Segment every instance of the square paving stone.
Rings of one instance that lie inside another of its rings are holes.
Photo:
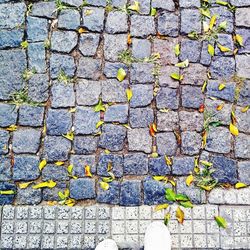
[[[100,77],[101,73],[101,60],[88,57],[81,57],[79,61],[79,64],[77,70],[77,76],[80,77],[87,79],[97,80]]]
[[[72,30],[70,29],[74,30],[77,29],[80,25],[80,19],[81,17],[79,11],[72,9],[65,9],[60,12],[58,19],[58,28],[62,28]]]
[[[231,4],[237,7],[241,7],[248,6],[250,4],[249,0],[231,0]]]
[[[123,68],[125,71],[127,75],[128,69],[127,65],[123,64],[124,63],[114,62],[107,62],[106,60],[104,67],[104,75],[108,78],[115,78],[117,77],[117,73],[120,68]]]
[[[237,104],[242,106],[246,106],[249,105],[250,101],[250,81],[245,81],[240,91],[239,95],[238,102]]]
[[[125,12],[117,11],[111,11],[113,12],[109,12],[107,18],[105,28],[107,32],[108,33],[112,34],[117,33],[126,33],[128,30],[128,18],[126,13]]]
[[[127,102],[126,91],[126,90],[128,86],[128,81],[126,81],[126,80],[121,83],[118,81],[114,79],[110,79],[108,80],[102,81],[102,101],[105,102]]]
[[[184,157],[176,157],[173,159],[172,172],[175,175],[188,175],[193,171],[195,158],[193,157],[186,156]]]
[[[14,200],[15,196],[16,195],[0,195],[0,203],[1,207],[3,205],[12,204]],[[17,185],[13,184],[6,182],[0,182],[0,190],[11,190],[16,191],[16,186]]]
[[[150,16],[146,16],[132,15],[131,18],[131,26],[130,30],[131,32],[131,36],[136,37],[147,37],[147,36],[156,34],[156,30],[154,21],[154,17]]]
[[[28,82],[29,86],[28,91],[28,95],[31,100],[35,102],[46,102],[49,97],[49,79],[47,74],[34,74],[30,79]]]
[[[123,157],[122,155],[112,154],[101,154],[99,160],[97,167],[97,174],[100,176],[105,176],[107,177],[111,175],[108,172],[109,167],[112,166],[111,172],[116,176],[114,177],[118,177],[118,178],[123,176],[123,168],[124,162]]]
[[[148,172],[148,157],[146,154],[142,153],[129,153],[131,154],[126,154],[124,157],[124,175],[146,175]]]
[[[15,105],[5,104],[1,103],[0,106],[0,127],[7,127],[13,124],[16,124],[17,118],[17,109]]]
[[[102,126],[102,133],[100,137],[99,146],[104,149],[107,149],[111,151],[119,151],[123,149],[125,141],[127,129],[125,127],[117,125],[110,124],[106,124]]]
[[[247,112],[242,112],[241,109],[243,108],[239,107],[236,107],[235,114],[237,118],[237,126],[239,130],[239,131],[247,133],[250,133],[250,110],[246,111]]]
[[[178,130],[179,126],[179,120],[178,113],[174,111],[170,111],[166,112],[157,112],[157,130],[162,131],[171,131]]]
[[[237,28],[236,30],[236,34],[238,34],[242,36],[243,40],[243,42],[244,46],[239,48],[238,54],[250,53],[250,29],[244,28]]]
[[[31,128],[23,128],[25,129],[20,129],[16,131],[14,131],[13,136],[13,151],[16,153],[37,153],[38,149],[39,149],[41,136],[41,131]]]
[[[235,156],[238,158],[249,159],[250,157],[250,136],[246,134],[240,133],[239,136],[236,137],[235,142]]]
[[[180,7],[184,8],[199,7],[201,6],[201,4],[199,0],[180,0],[179,3]]]
[[[223,101],[217,100],[212,100],[208,98],[208,99],[205,100],[205,105],[207,112],[210,112],[210,114],[213,114],[210,120],[212,122],[216,122],[220,121],[221,124],[228,125],[230,124],[231,120],[232,104],[224,103]],[[223,107],[221,110],[217,110],[217,107],[221,105],[223,105]]]
[[[250,184],[250,161],[244,161],[242,162],[238,162],[238,169],[239,177],[239,181],[244,183],[248,185]]]
[[[181,48],[180,55],[179,57],[181,61],[183,61],[187,59],[191,62],[199,62],[200,58],[201,48],[201,42],[199,41],[187,39],[183,39],[181,42]]]
[[[130,78],[133,83],[150,83],[154,82],[153,69],[154,71],[154,64],[150,63],[133,63],[131,66],[131,74]]]
[[[104,24],[104,12],[105,12],[103,8],[99,8],[91,7],[93,8],[88,7],[84,7],[82,10],[83,20],[84,27],[85,27],[91,31],[101,32],[103,30]]]
[[[202,44],[201,54],[200,63],[206,66],[209,66],[211,62],[212,57],[211,56],[208,51],[208,46],[209,42],[207,41],[203,41]],[[214,43],[211,44],[214,46]]]
[[[184,131],[188,130],[189,131],[194,131],[201,132],[203,129],[203,123],[204,121],[203,114],[196,112],[181,111],[179,112],[180,126],[181,130]]]
[[[61,200],[59,196],[58,195],[59,192],[63,192],[68,188],[66,182],[57,182],[57,184],[54,188],[50,189],[52,188],[45,188],[41,191],[43,191],[43,200],[46,201],[59,201]]]
[[[100,39],[100,35],[99,34],[91,33],[87,33],[85,34],[81,34],[80,39],[79,45],[79,49],[83,56],[93,56],[96,54]]]
[[[116,104],[118,105],[113,105],[109,106],[105,113],[104,117],[104,121],[107,122],[112,122],[127,123],[128,121],[128,105],[126,104]]]
[[[127,44],[127,35],[125,34],[118,34],[114,35],[110,34],[105,34],[104,37],[104,56],[106,60],[111,61],[118,61],[119,54],[123,51],[127,50],[128,45]]]
[[[195,155],[199,154],[200,148],[201,148],[202,136],[198,133],[194,131],[186,131],[181,133],[181,145],[182,153],[188,155]]]
[[[22,189],[18,189],[16,199],[18,205],[37,205],[41,202],[42,198],[42,190],[40,189],[34,189],[31,187],[27,187],[29,188]]]
[[[78,37],[76,32],[72,31],[54,31],[53,33],[52,31],[51,44],[51,50],[59,52],[70,53],[76,45],[77,43]]]
[[[234,47],[234,42],[232,36],[233,35],[223,34],[218,34],[217,47],[216,45],[215,51],[215,55],[221,55],[219,56],[228,55],[233,55]],[[222,52],[219,48],[218,44],[228,48],[231,50],[228,52]]]
[[[0,99],[5,100],[9,100],[11,99],[10,95],[17,91],[22,90],[24,87],[24,83],[22,77],[23,72],[26,68],[26,63],[27,65],[25,51],[21,50],[1,50],[0,53]]]
[[[200,87],[187,86],[183,86],[182,89],[182,97],[181,95],[182,101],[182,106],[188,108],[198,108],[203,104],[204,100],[204,96]]]
[[[184,77],[183,81],[180,82],[183,84],[188,84],[198,86],[202,86],[207,77],[207,68],[200,64],[192,63],[188,65],[190,66],[188,67],[183,69],[182,73],[184,76]]]
[[[213,167],[215,170],[215,171],[212,175],[213,177],[218,179],[219,183],[226,183],[235,184],[237,181],[237,162],[229,158],[222,156],[213,156],[211,162],[213,163]]]
[[[42,171],[42,180],[45,181],[53,180],[54,181],[64,181],[69,180],[68,172],[66,167],[64,166],[59,166],[52,164],[47,164],[45,168]]]
[[[153,8],[162,9],[169,11],[174,11],[175,9],[175,5],[173,0],[167,0],[169,1],[161,0],[152,0],[152,6]]]
[[[70,163],[73,165],[73,169],[72,173],[74,176],[81,177],[85,177],[85,168],[86,166],[90,166],[90,169],[92,174],[96,173],[96,166],[95,159],[95,155],[72,155],[70,159]]]
[[[39,157],[35,156],[21,155],[23,156],[16,156],[14,157],[13,176],[13,180],[16,181],[28,181],[37,179],[40,175],[39,166],[38,168],[39,162]]]
[[[144,14],[146,15],[150,14],[150,7],[151,1],[149,0],[138,0],[139,5],[140,9],[140,14]]]
[[[167,108],[175,110],[178,109],[179,105],[179,97],[178,92],[176,89],[172,89],[167,87],[161,87],[159,91],[157,96],[156,97],[156,105],[158,109]]]
[[[236,84],[231,82],[223,83],[225,86],[226,87],[222,90],[219,90],[219,85],[222,83],[218,81],[209,80],[207,86],[207,95],[213,97],[219,98],[228,101],[233,102],[235,97],[235,92]]]
[[[157,151],[159,154],[160,155],[174,156],[176,154],[177,148],[177,143],[176,138],[174,133],[170,132],[165,132],[167,133],[159,133],[156,135],[156,139]]]
[[[44,107],[37,107],[26,105],[21,105],[19,109],[19,124],[23,126],[30,126],[35,127],[42,126],[43,122],[44,114]]]
[[[3,181],[7,181],[11,180],[11,174],[12,176],[11,169],[11,160],[9,156],[0,156],[0,179],[1,183]]]
[[[94,179],[82,178],[80,179],[74,179],[70,180],[70,188],[69,186],[70,192],[70,197],[77,200],[88,199],[92,199],[96,197],[95,186],[95,181]]]
[[[143,182],[144,196],[144,204],[147,205],[153,205],[167,203],[165,198],[166,188],[171,188],[171,186],[170,184],[166,184],[163,182],[156,181],[154,180],[150,177],[146,177]]]
[[[46,73],[46,58],[44,44],[43,42],[40,42],[36,43],[30,43],[28,47],[28,53],[29,67],[35,70],[37,74],[38,73]]]
[[[98,138],[99,137],[91,136],[75,136],[74,141],[74,150],[76,153],[77,154],[89,154],[93,153],[97,150]]]
[[[147,107],[145,108],[132,108],[129,110],[130,116],[130,124],[132,128],[144,128],[149,127],[149,125],[153,123],[154,119],[154,113],[152,108]]]
[[[68,84],[56,82],[54,82],[51,89],[52,100],[51,101],[51,106],[54,108],[58,108],[62,107],[66,108],[67,107],[71,107],[75,106],[75,95],[74,88],[73,84],[70,83]]]
[[[231,150],[231,137],[232,137],[228,128],[220,127],[216,127],[218,128],[210,128],[208,133],[206,145],[206,150],[213,152],[222,153],[229,153]]]
[[[141,186],[141,181],[135,180],[125,180],[121,183],[120,200],[120,205],[125,206],[137,206],[141,204],[142,203]]]
[[[71,150],[71,142],[67,139],[63,137],[51,136],[47,136],[46,138],[45,136],[44,147],[44,154],[46,158],[49,162],[58,161],[66,161],[68,158],[69,151]]]
[[[120,185],[121,184],[117,181],[111,181],[113,182],[109,183],[109,189],[107,190],[103,190],[98,184],[97,193],[97,198],[96,198],[99,203],[103,203],[112,204],[114,205],[119,204]]]
[[[250,78],[249,67],[250,61],[249,56],[245,55],[236,55],[236,67],[237,75],[240,77],[246,78]]]
[[[160,68],[160,72],[158,77],[159,85],[163,87],[178,88],[179,86],[179,81],[172,79],[170,75],[174,72],[179,74],[179,70],[180,71],[177,67],[173,66],[165,66]]]
[[[0,33],[0,49],[11,48],[15,48],[19,47],[21,42],[22,42],[23,38],[23,31],[19,30],[10,30],[12,31],[5,30],[1,30]]]
[[[77,107],[75,115],[75,119],[74,123],[75,131],[76,135],[87,135],[92,134],[98,131],[98,129],[96,129],[96,125],[99,120],[100,120],[100,116],[99,112],[96,112],[92,109],[94,108],[86,107]]]
[[[184,9],[182,10],[181,11],[181,33],[186,34],[187,34],[194,31],[194,32],[201,33],[201,15],[199,10],[197,9]]]
[[[162,176],[169,175],[171,173],[170,168],[166,163],[165,157],[163,156],[161,157],[153,158],[149,158],[149,173],[152,175],[158,176]]]
[[[52,1],[53,2],[42,2],[34,3],[32,7],[32,10],[31,15],[34,16],[49,18],[55,18],[56,16],[56,11],[55,11],[57,7],[56,8],[56,3]]]
[[[230,57],[224,57],[214,56],[210,66],[210,70],[212,78],[216,79],[217,78],[228,79],[234,75],[235,73],[235,62],[234,58]],[[237,58],[236,59],[237,61]]]
[[[167,35],[171,37],[177,37],[179,32],[179,25],[178,16],[174,13],[164,12],[160,14],[158,18],[158,32],[162,35]]]
[[[63,71],[68,77],[73,77],[75,72],[76,68],[73,57],[68,55],[57,54],[53,53],[51,56],[50,61],[50,68],[51,76],[53,79],[58,77],[59,73]]]
[[[205,191],[200,189],[200,188],[193,185],[192,185],[187,188],[187,186],[185,182],[186,177],[179,177],[177,181],[177,192],[188,196],[189,197],[191,202],[195,204],[201,204],[206,202],[206,195]]]
[[[35,42],[40,41],[44,41],[48,36],[48,22],[46,19],[29,16],[27,18],[27,37],[28,41]]]
[[[148,85],[139,84],[135,85],[131,85],[133,86],[131,87],[133,95],[131,100],[130,103],[130,107],[134,107],[133,108],[137,107],[141,107],[149,105],[153,99],[153,85]]]
[[[137,58],[138,59],[142,59],[150,57],[151,53],[151,42],[149,40],[145,39],[139,39],[135,38],[133,39],[132,40],[132,53],[133,57]]]
[[[71,130],[72,124],[72,115],[68,110],[58,109],[49,109],[48,111],[46,123],[47,127],[47,134],[50,135],[59,135],[66,134]]]
[[[101,92],[101,83],[97,81],[85,80],[80,80],[76,86],[76,96],[77,104],[80,105],[87,105],[87,106],[91,105],[95,105],[98,103]]]
[[[149,133],[149,130],[147,129],[142,128],[138,128],[136,129],[132,129],[128,130],[128,147],[130,151],[141,151],[147,153],[151,153],[152,143],[152,138]]]

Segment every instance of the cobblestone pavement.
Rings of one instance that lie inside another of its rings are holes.
[[[250,22],[250,0],[227,0],[223,1],[177,0],[92,0],[22,1],[0,0],[0,205],[34,205],[57,202],[68,205],[84,205],[98,203],[126,206],[152,205],[166,203],[165,194],[166,188],[173,188],[176,192],[187,195],[193,204],[211,203],[211,194],[221,205],[230,203],[231,195],[220,195],[225,191],[219,188],[207,194],[215,186],[233,187],[237,183],[250,184]],[[19,234],[15,240],[17,245],[25,242]],[[187,175],[192,179],[187,188],[186,179]],[[236,196],[237,191],[233,189],[227,193]],[[59,245],[66,239],[58,237]],[[187,242],[196,243],[187,236]],[[43,209],[38,206],[33,209]]]

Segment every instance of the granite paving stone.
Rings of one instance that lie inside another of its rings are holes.
[[[173,79],[172,80],[171,74],[175,72],[175,73],[179,73],[179,69],[174,66],[165,66],[160,68],[159,77],[158,76],[159,85],[163,87],[178,88],[179,86],[179,82]]]
[[[148,172],[148,158],[146,154],[142,153],[131,153],[124,156],[124,175],[146,175]]]
[[[154,66],[152,63],[133,63],[131,66],[131,81],[134,83],[152,83],[154,80],[153,72]]]
[[[120,205],[127,206],[137,206],[141,204],[142,203],[141,188],[141,181],[135,180],[125,180],[121,183],[120,196]]]
[[[44,111],[44,107],[37,107],[26,105],[22,105],[19,109],[19,121],[18,119],[19,124],[23,126],[27,126],[38,127],[43,125]]]
[[[29,16],[27,18],[27,37],[28,41],[34,42],[43,41],[48,37],[48,21],[44,18],[40,18]]]
[[[126,33],[128,30],[128,18],[126,14],[126,13],[119,11],[114,11],[110,12],[109,12],[107,17],[106,24],[105,28],[107,32],[111,34],[120,33]]]
[[[62,11],[61,11],[59,16],[58,19],[58,28],[62,28],[70,30],[72,29],[73,30],[77,29],[80,25],[80,18],[81,18],[80,14],[77,10],[71,9],[66,9]]]
[[[201,33],[201,17],[200,12],[197,8],[196,10],[192,9],[184,9],[182,10],[181,11],[181,31],[183,34],[187,34],[191,32],[194,32]]]
[[[250,157],[250,136],[246,134],[240,133],[235,140],[235,156],[238,158],[249,159]]]
[[[158,18],[158,32],[163,35],[167,35],[171,37],[177,37],[179,32],[178,31],[178,25],[179,27],[178,20],[178,16],[174,13],[163,12]]]
[[[96,197],[95,186],[95,181],[94,179],[80,178],[78,179],[74,179],[70,180],[70,196],[75,199],[77,200],[82,199],[92,199]]]
[[[95,33],[87,33],[85,34],[81,34],[80,38],[79,47],[80,52],[84,55],[82,56],[94,56],[96,54],[99,43],[100,37],[100,35]]]
[[[179,115],[180,123],[180,127],[182,131],[187,131],[185,130],[191,131],[195,131],[200,132],[201,130],[202,132],[204,119],[203,114],[202,114],[198,112],[180,111]]]
[[[116,104],[118,105],[113,105],[109,106],[105,113],[104,120],[106,122],[112,122],[127,123],[128,121],[128,105],[120,104]]]
[[[55,18],[56,16],[56,3],[54,1],[51,1],[47,2],[38,2],[33,4],[31,14],[33,16],[48,18]]]
[[[156,105],[158,109],[166,108],[175,110],[178,109],[179,105],[179,98],[178,91],[175,89],[170,88],[166,87],[162,87],[158,93],[157,97],[156,98]]]
[[[132,41],[132,53],[133,57],[134,57],[138,59],[142,59],[150,57],[151,53],[151,42],[149,40],[145,39],[140,39],[134,38]]]
[[[153,8],[162,9],[169,11],[174,11],[175,9],[175,5],[173,0],[166,1],[160,0],[152,0],[152,6]]]
[[[172,132],[167,132],[163,133],[159,133],[156,135],[156,139],[157,151],[159,154],[160,155],[164,155],[173,156],[176,154],[177,148],[177,141],[174,133]]]
[[[73,169],[72,174],[75,176],[80,177],[84,177],[85,175],[85,167],[87,166],[91,167],[90,168],[91,173],[95,173],[96,172],[96,168],[95,157],[94,155],[72,155],[70,161],[70,162],[73,166]]]
[[[28,54],[29,66],[30,68],[35,70],[37,74],[38,73],[45,73],[46,71],[45,52],[44,44],[42,42],[40,43],[30,43],[28,47]]]
[[[250,77],[249,70],[249,61],[250,61],[248,56],[244,55],[236,55],[236,70],[237,74],[239,77],[248,78]]]
[[[48,164],[42,171],[42,179],[45,181],[53,180],[56,181],[65,181],[69,179],[67,169],[65,166],[59,166],[52,164]]]
[[[0,169],[0,181],[7,181],[11,180],[12,175],[11,170],[11,161],[9,156],[0,156],[0,164],[1,162]]]
[[[95,152],[97,148],[98,140],[98,138],[93,136],[75,136],[74,143],[74,149],[77,155],[78,154],[90,154]]]
[[[152,175],[160,176],[169,175],[171,173],[171,169],[170,168],[166,163],[166,161],[164,157],[159,157],[155,158],[149,158],[149,173]]]
[[[194,131],[186,131],[181,133],[181,137],[182,141],[181,140],[182,146],[181,144],[182,153],[188,155],[195,155],[199,154],[199,150],[200,152],[202,138],[200,134]]]
[[[249,39],[250,30],[246,28],[237,28],[236,31],[237,34],[241,35],[244,41],[244,47],[240,47],[238,52],[239,54],[248,53],[250,52],[250,37]]]
[[[132,128],[145,128],[149,126],[149,125],[153,123],[154,119],[154,114],[153,109],[149,107],[144,107],[146,108],[131,108],[130,111],[130,124]]]
[[[198,108],[203,104],[204,100],[204,96],[200,87],[188,86],[183,86],[182,89],[182,96],[181,94],[182,103],[183,107],[190,108]]]
[[[179,126],[179,117],[177,112],[173,111],[170,111],[165,113],[163,112],[157,112],[157,129],[160,131],[173,131],[178,130]]]
[[[15,105],[13,105],[1,103],[0,106],[0,126],[3,127],[7,127],[13,124],[16,124],[17,118],[17,109]]]
[[[250,162],[248,161],[242,161],[244,162],[239,162],[238,164],[238,168],[239,180],[244,183],[248,185],[249,185],[250,169]]]
[[[147,37],[147,36],[156,34],[156,30],[154,20],[155,19],[151,16],[146,16],[132,15],[131,18],[131,25],[130,29],[131,33],[131,36],[136,37]]]
[[[83,20],[84,27],[85,27],[91,31],[101,32],[103,30],[104,24],[104,10],[103,8],[99,8],[91,7],[93,8],[88,7],[84,7],[82,10]]]
[[[3,30],[1,31],[0,32],[0,49],[11,48],[18,48],[20,45],[23,39],[24,34],[23,31],[19,30],[10,30],[12,31],[7,30]]]
[[[191,172],[193,171],[194,163],[195,159],[194,157],[186,156],[184,157],[176,157],[173,159],[172,172],[175,175],[187,175]]]
[[[100,73],[101,67],[101,61],[100,59],[96,59],[89,57],[81,57],[79,61],[79,64],[77,68],[77,76],[83,78],[87,79],[96,80],[100,77],[101,71]]]
[[[195,63],[199,62],[200,58],[201,50],[201,42],[197,40],[183,39],[181,42],[181,48],[180,55],[179,57],[181,61],[183,61],[187,59],[191,62]]]

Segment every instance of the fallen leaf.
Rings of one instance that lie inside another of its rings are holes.
[[[156,8],[153,8],[152,6],[150,13],[151,16],[156,16],[157,12]]]
[[[106,154],[110,154],[110,151],[107,149],[105,149],[104,152]]]
[[[15,125],[10,125],[10,126],[6,128],[6,130],[12,132],[17,130],[17,126]]]
[[[153,176],[153,179],[157,181],[164,181],[168,178],[165,176]]]
[[[165,159],[166,164],[169,166],[171,166],[173,162],[172,160],[173,159],[165,155],[164,157]]]
[[[183,194],[176,194],[176,201],[189,201],[189,199],[187,195]]]
[[[213,163],[203,160],[201,160],[200,163],[205,166],[210,167],[212,167]]]
[[[100,187],[104,190],[105,190],[105,191],[109,189],[109,184],[106,182],[101,181],[100,183]]]
[[[62,134],[63,137],[71,141],[75,140],[74,139],[74,132],[72,131],[70,131],[66,134]]]
[[[199,108],[199,112],[202,113],[204,113],[205,107],[204,103],[203,105],[202,103]]]
[[[210,18],[211,18],[210,11],[211,10],[207,9],[200,8],[200,13],[204,16]]]
[[[124,80],[126,76],[126,72],[123,68],[119,68],[117,74],[117,78],[120,82]]]
[[[169,112],[169,109],[165,108],[163,108],[158,111],[165,113]]]
[[[185,208],[193,208],[193,204],[189,201],[182,201],[178,203]]]
[[[187,58],[185,61],[175,64],[176,67],[185,68],[189,66],[189,61]]]
[[[223,30],[226,30],[227,26],[227,21],[224,21],[219,24],[219,28]]]
[[[186,185],[189,186],[193,183],[194,179],[194,177],[191,173],[186,179]]]
[[[172,184],[171,185],[175,187],[176,185],[175,181],[171,179],[168,179],[168,182]]]
[[[224,89],[225,89],[226,85],[221,83],[220,85],[219,83],[218,90],[220,91]]]
[[[102,102],[102,99],[99,99],[99,101],[97,105],[95,106],[94,110],[95,112],[104,111],[105,113],[106,109]]]
[[[64,194],[60,191],[59,190],[58,195],[61,200],[65,200],[66,198]]]
[[[241,112],[244,113],[248,111],[250,106],[246,106],[242,108],[241,107]]]
[[[184,220],[184,213],[182,209],[178,206],[176,210],[176,217],[178,222],[182,224],[183,224]]]
[[[91,15],[93,12],[93,10],[87,9],[84,11],[84,15],[87,16]]]
[[[176,201],[176,196],[175,192],[171,189],[170,188],[166,188],[165,194],[165,198],[169,201]]]
[[[239,45],[243,47],[243,37],[241,35],[237,34],[235,36],[235,40]]]
[[[71,163],[67,168],[68,174],[72,175],[73,167],[73,165]]]
[[[150,124],[149,128],[149,132],[152,137],[155,137],[156,131],[157,133],[157,128],[155,123],[151,123],[153,124]]]
[[[221,111],[223,109],[224,105],[225,104],[219,104],[221,105],[217,105],[216,109],[217,111]]]
[[[71,198],[70,198],[65,201],[65,205],[66,205],[70,207],[74,206],[76,204],[76,200],[75,200]]]
[[[47,163],[46,159],[43,159],[39,164],[39,170],[41,171],[47,164]]]
[[[138,12],[139,14],[140,10],[140,5],[138,1],[134,1],[134,4],[129,6],[128,9],[134,11]]]
[[[131,128],[128,124],[123,124],[124,127],[128,129],[132,129]]]
[[[96,125],[96,129],[97,129],[104,124],[104,121],[101,121],[101,120],[97,122]]]
[[[182,77],[184,76],[177,73],[172,73],[170,76],[171,78],[175,80],[182,81],[184,77]]]
[[[47,188],[52,188],[56,186],[58,184],[52,180],[50,180],[48,181],[39,183],[31,187],[34,189]]]
[[[214,46],[210,44],[208,44],[208,53],[212,56],[214,56],[215,53]]]
[[[20,189],[24,189],[28,187],[32,182],[33,184],[33,181],[31,181],[27,182],[19,183],[18,185]]]
[[[126,89],[127,100],[130,101],[133,95],[132,89]]]
[[[88,177],[92,177],[91,169],[89,165],[86,165],[85,168],[85,176]]]
[[[78,29],[78,33],[80,34],[88,32],[87,30],[81,27]]]
[[[221,52],[230,52],[231,50],[231,49],[222,45],[218,43],[217,44],[217,45]]]
[[[56,164],[54,165],[61,166],[65,163],[62,161],[58,161],[54,163]]]
[[[127,37],[127,44],[130,45],[132,44],[131,34],[129,33]]]
[[[151,155],[152,158],[156,158],[160,155],[156,152],[153,152]]]
[[[203,28],[204,32],[208,32],[209,30],[209,24],[205,21],[203,21]]]
[[[26,40],[22,42],[20,43],[22,44],[20,44],[23,49],[27,49],[29,45],[28,41]]]
[[[229,129],[232,135],[237,136],[239,135],[239,131],[237,127],[234,125],[232,124],[234,123],[230,123]]]
[[[215,216],[214,218],[217,223],[219,227],[226,228],[227,228],[227,223],[225,219],[223,217],[219,216]]]
[[[209,27],[210,30],[212,30],[216,22],[216,20],[217,16],[215,15],[213,15],[210,20]]]
[[[180,44],[176,44],[174,48],[175,55],[178,57],[180,54]]]
[[[154,210],[155,210],[155,212],[165,209],[169,207],[169,204],[165,203],[166,204],[160,204],[156,206]]]
[[[218,0],[216,0],[216,4],[222,5],[223,6],[227,6],[228,4],[229,3],[224,1]]]
[[[179,131],[174,131],[175,137],[176,135],[177,144],[180,145],[181,145],[181,135]]]
[[[166,213],[168,214],[165,214],[164,219],[164,224],[167,226],[171,217],[170,213]]]
[[[13,190],[0,190],[0,195],[11,195],[15,194],[15,191]]]
[[[202,93],[204,93],[206,89],[207,85],[207,81],[204,81],[202,88]]]
[[[76,112],[76,108],[70,108],[69,111],[71,113],[75,113]]]
[[[239,182],[235,184],[235,188],[238,189],[247,187],[248,186],[244,183]]]
[[[203,131],[202,136],[202,148],[204,149],[206,145],[207,139],[207,131],[205,131],[207,130]]]

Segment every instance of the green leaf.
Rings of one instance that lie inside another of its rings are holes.
[[[164,224],[167,226],[169,222],[171,216],[170,213],[166,213],[168,214],[165,214],[164,219]]]
[[[98,121],[96,125],[96,129],[97,129],[104,124],[104,121],[100,120],[101,121]]]
[[[134,4],[129,6],[128,9],[128,10],[137,11],[135,12],[140,12],[140,8],[139,3],[138,1],[134,1]]]
[[[167,187],[165,194],[165,198],[169,201],[176,201],[176,195],[174,191],[172,189],[168,188]]]
[[[227,21],[224,21],[220,23],[218,27],[221,29],[226,30],[227,26]]]
[[[187,58],[185,61],[175,64],[176,67],[185,68],[189,66],[189,61]]]
[[[211,10],[207,9],[200,8],[200,13],[204,16],[210,18],[211,18],[210,11]]]
[[[189,201],[181,201],[179,204],[184,207],[187,208],[193,208],[193,204]]]
[[[102,102],[102,99],[99,99],[99,101],[97,105],[95,106],[94,111],[97,112],[102,111],[106,111],[106,109]]]
[[[156,8],[153,8],[152,6],[150,13],[151,16],[155,16],[157,13],[157,12]]]
[[[170,76],[171,78],[175,80],[182,81],[184,77],[182,77],[184,76],[177,73],[172,73]]]
[[[223,6],[227,6],[228,4],[229,3],[224,1],[218,0],[216,0],[216,4],[222,5]]]
[[[21,46],[23,49],[27,49],[29,44],[28,43],[27,39],[26,41],[21,42]]]
[[[124,80],[126,76],[126,72],[123,68],[119,68],[119,69],[117,73],[117,78],[120,82]]]
[[[176,200],[177,201],[189,201],[189,199],[187,195],[183,194],[176,194],[176,198],[175,196]]]
[[[178,57],[180,54],[180,44],[176,44],[174,48],[175,55]]]
[[[227,223],[225,219],[223,217],[219,216],[215,216],[214,218],[217,223],[219,227],[226,228],[227,228]]]

